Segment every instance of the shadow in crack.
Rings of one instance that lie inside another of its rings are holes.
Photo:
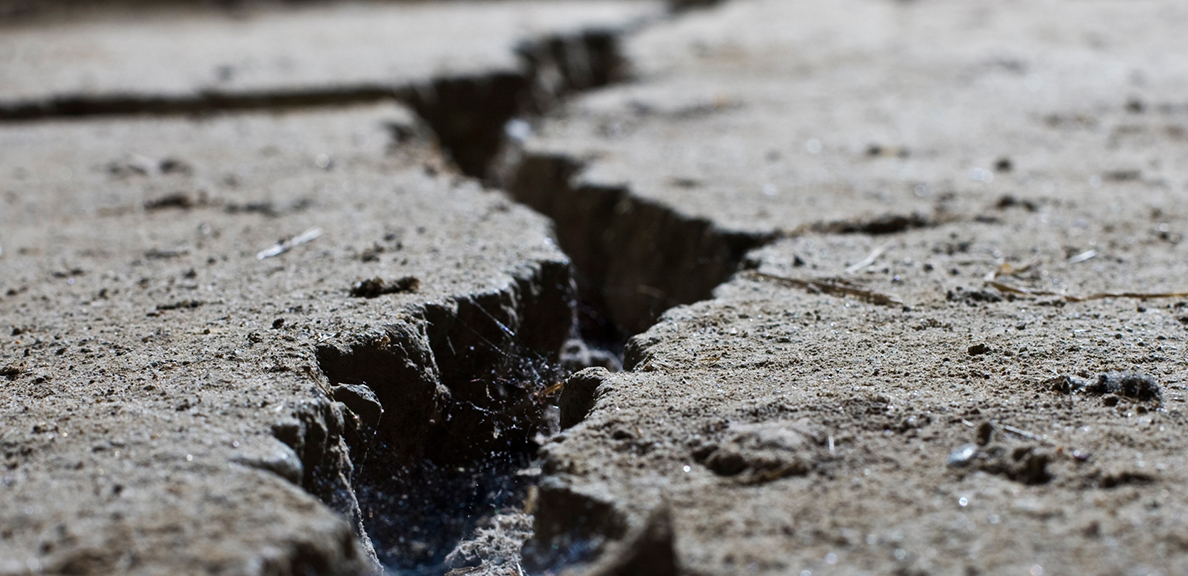
[[[563,378],[559,368],[545,358],[531,354],[506,354],[482,375],[457,384],[428,423],[419,447],[391,441],[401,428],[397,422],[381,427],[380,437],[356,468],[353,481],[365,527],[381,562],[395,573],[415,575],[442,574],[455,567],[446,563],[446,556],[498,513],[521,507],[530,487],[538,480],[539,470],[532,468],[541,439],[558,431],[558,412],[545,392],[549,384]]]
[[[546,262],[505,289],[422,306],[418,313],[376,332],[355,335],[346,341],[324,344],[317,349],[318,363],[330,382],[333,397],[350,408],[350,418],[374,413],[350,448],[351,478],[364,528],[383,564],[400,574],[440,574],[446,572],[445,557],[478,526],[502,509],[520,506],[535,475],[520,471],[531,467],[541,438],[558,430],[558,413],[548,392],[565,376],[559,362],[559,351],[574,329],[574,289],[567,261]]]
[[[559,429],[555,398],[547,395],[549,385],[564,378],[560,367],[551,359],[516,346],[501,349],[496,361],[474,377],[449,385],[427,380],[436,377],[432,362],[418,369],[405,353],[416,348],[416,337],[384,349],[356,346],[348,356],[337,356],[328,349],[323,351],[323,365],[336,391],[366,385],[383,405],[383,414],[375,430],[368,430],[371,439],[352,446],[351,453],[356,466],[351,478],[365,529],[382,564],[394,573],[417,575],[443,574],[453,567],[446,564],[446,556],[496,514],[522,506],[529,487],[538,480],[539,470],[532,467],[541,440]],[[463,335],[453,334],[459,344],[471,349]],[[433,394],[416,394],[416,388],[432,387]]]
[[[388,569],[398,574],[425,576],[442,574],[456,567],[446,563],[446,556],[478,527],[490,523],[495,514],[521,507],[529,487],[538,480],[532,470],[522,473],[531,463],[535,446],[531,451],[492,453],[488,458],[462,466],[437,464],[429,460],[409,466],[392,467],[381,458],[374,458],[360,467],[356,492],[368,532],[375,544],[378,558]]]

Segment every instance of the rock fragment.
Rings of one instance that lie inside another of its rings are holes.
[[[1060,376],[1046,381],[1047,386],[1052,390],[1065,394],[1076,392],[1104,396],[1108,402],[1110,397],[1114,398],[1109,406],[1116,404],[1119,396],[1141,401],[1161,401],[1162,391],[1155,378],[1146,374],[1130,371],[1100,373],[1094,381],[1070,375]]]
[[[350,289],[350,295],[354,297],[369,298],[375,298],[382,295],[417,291],[420,285],[420,280],[414,276],[405,276],[389,283],[380,278],[374,278],[358,282]]]

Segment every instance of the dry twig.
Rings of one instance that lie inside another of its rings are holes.
[[[855,287],[837,280],[825,279],[803,280],[755,271],[749,273],[758,278],[773,281],[805,290],[840,296],[849,296],[878,305],[891,306],[902,305],[902,301],[897,297]]]
[[[282,241],[260,252],[255,256],[260,260],[280,255],[294,247],[311,241],[322,235],[323,231],[321,228],[314,227],[290,239]]]
[[[1027,296],[1052,296],[1060,298],[1067,302],[1080,302],[1112,298],[1149,299],[1174,298],[1181,298],[1188,297],[1188,291],[1151,293],[1145,292],[1101,292],[1083,296],[1072,295],[1040,290],[1032,290],[1010,286],[997,281],[985,281],[986,284],[1003,292]]]
[[[1188,297],[1188,291],[1174,292],[1101,292],[1083,296],[1079,296],[1043,290],[1035,290],[1008,285],[997,280],[1000,276],[1012,276],[1025,272],[1038,265],[1041,261],[1037,258],[1017,268],[1008,263],[1003,263],[983,278],[985,284],[1005,293],[1034,297],[1042,296],[1047,297],[1057,297],[1067,302],[1080,302],[1110,298],[1154,299],[1165,298],[1177,298]]]
[[[852,274],[874,264],[877,260],[877,259],[894,246],[894,243],[886,243],[876,248],[864,259],[846,268],[847,273]]]

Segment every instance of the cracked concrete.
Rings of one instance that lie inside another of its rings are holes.
[[[544,573],[600,568],[640,550],[624,535],[649,523],[653,510],[670,508],[676,569],[657,563],[655,573],[1169,573],[1183,570],[1183,457],[1174,446],[1184,431],[1184,318],[1183,191],[1179,64],[1163,57],[1185,15],[1176,4],[1068,3],[737,2],[649,28],[624,43],[636,80],[578,97],[539,124],[508,187],[513,195],[562,222],[581,221],[569,204],[547,200],[613,190],[605,227],[558,237],[581,271],[581,251],[653,212],[720,239],[741,236],[763,247],[735,257],[736,274],[709,295],[703,275],[660,273],[635,258],[636,251],[664,251],[671,240],[648,224],[600,256],[597,266],[617,281],[596,286],[621,324],[643,327],[672,301],[684,302],[626,345],[625,371],[583,386],[589,416],[546,445],[534,538],[525,560]],[[1159,383],[1163,395],[1090,393],[1074,385],[1127,369]],[[700,252],[707,263],[721,262],[720,249]],[[724,267],[710,265],[696,270],[720,278]]]
[[[352,4],[205,13],[178,24],[149,14],[135,29],[115,20],[32,18],[0,42],[0,54],[29,54],[4,87],[0,292],[4,462],[0,543],[0,573],[365,573],[378,567],[414,573],[665,574],[807,573],[1171,573],[1185,570],[1184,405],[1188,275],[1184,255],[1184,64],[1175,58],[1187,12],[1175,2],[1028,3],[738,0],[661,19],[658,4],[601,2]],[[618,373],[591,367],[560,383],[565,368],[618,364],[605,352],[629,336]],[[97,76],[80,52],[118,64]],[[136,112],[167,117],[54,118]],[[38,42],[51,30],[73,32],[52,45]],[[458,173],[506,186],[508,197]],[[440,41],[453,24],[469,41]]]
[[[1038,3],[1016,8],[861,1],[834,3],[735,2],[650,27],[624,42],[624,53],[635,73],[633,82],[577,97],[547,119],[523,146],[524,160],[508,180],[511,194],[557,220],[562,247],[578,260],[599,246],[590,275],[607,277],[600,288],[622,325],[639,332],[671,305],[701,300],[732,271],[742,252],[713,245],[747,246],[812,231],[881,232],[975,218],[1007,194],[1029,202],[1066,200],[1078,203],[1078,217],[1096,219],[1115,207],[1116,189],[1142,190],[1147,208],[1176,212],[1179,111],[1177,93],[1183,89],[1182,63],[1168,61],[1166,49],[1182,42],[1173,26],[1146,26],[1155,13],[1166,22],[1184,21],[1179,7],[1165,3],[1140,10],[1110,3],[1079,8],[1066,22],[1064,3]],[[697,257],[671,246],[673,234],[650,234],[659,219],[685,223],[682,238],[705,235]],[[593,209],[574,207],[607,190],[619,192]],[[714,265],[676,271],[668,268],[707,257]],[[1093,177],[1115,186],[1090,188]],[[1130,111],[1134,102],[1148,114]]]
[[[549,222],[499,195],[432,169],[443,162],[421,141],[394,142],[392,125],[413,127],[410,113],[392,104],[371,107],[273,115],[231,115],[201,120],[120,120],[43,123],[5,128],[7,184],[11,191],[4,217],[4,270],[5,460],[4,571],[105,571],[348,572],[368,569],[367,551],[354,542],[363,519],[351,488],[352,474],[376,433],[407,443],[384,448],[383,458],[418,459],[432,429],[450,434],[451,425],[430,426],[465,406],[485,406],[465,386],[507,386],[506,401],[523,401],[531,383],[490,380],[506,374],[481,360],[498,352],[556,359],[572,316],[567,260],[550,241]],[[364,346],[419,376],[394,382],[337,368],[328,351]],[[368,384],[386,407],[383,423],[365,421],[366,411],[325,397],[336,383]],[[351,285],[366,278],[419,278],[417,290],[369,299],[351,297]],[[313,228],[322,235],[263,260],[264,249]],[[128,162],[159,165],[165,157],[186,168],[151,174],[123,170]],[[180,193],[190,199],[164,206],[159,198]],[[124,156],[131,151],[155,154],[154,159]],[[443,352],[450,337],[460,357]],[[454,375],[472,369],[466,383]],[[345,515],[346,522],[317,500]]]
[[[614,29],[662,13],[660,3],[605,0],[495,3],[481,1],[434,3],[336,3],[290,10],[251,10],[231,13],[199,8],[119,13],[120,19],[43,22],[7,30],[0,48],[7,57],[6,74],[0,86],[0,100],[5,108],[76,98],[128,97],[168,99],[197,99],[207,95],[278,94],[359,89],[406,89],[425,85],[434,79],[519,73],[522,64],[516,52],[519,44],[544,37],[571,35],[591,29]]]

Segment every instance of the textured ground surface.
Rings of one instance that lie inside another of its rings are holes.
[[[548,447],[537,508],[537,567],[573,560],[550,552],[549,542],[571,551],[606,538],[635,542],[615,553],[625,562],[647,551],[631,533],[657,508],[669,508],[673,538],[654,540],[652,549],[673,546],[682,573],[1179,573],[1185,569],[1182,437],[1186,370],[1184,297],[1076,299],[1106,292],[1173,293],[1188,290],[1183,250],[1184,212],[1182,65],[1166,58],[1187,15],[1176,3],[784,2],[738,2],[650,28],[626,43],[636,81],[579,97],[539,126],[510,188],[517,197],[566,223],[600,214],[605,227],[558,227],[561,244],[579,264],[589,257],[597,291],[623,323],[641,329],[670,304],[700,300],[739,263],[744,270],[702,302],[670,311],[627,346],[626,374],[606,375],[602,387],[586,386],[590,416]],[[1099,374],[1131,370],[1150,376],[1161,387],[1161,402],[1138,388],[1119,394]],[[678,243],[655,231],[657,222],[695,238]],[[600,207],[573,209],[592,197],[604,198]]]
[[[0,449],[0,573],[359,573],[385,567],[404,574],[1170,574],[1188,571],[1186,412],[1188,112],[1184,5],[1170,1],[939,2],[734,0],[665,17],[649,2],[368,3],[177,10],[32,12],[0,34]],[[624,350],[621,373],[591,368],[554,387],[567,369],[621,363],[572,339],[579,329],[590,345]]]
[[[521,64],[514,53],[519,44],[542,37],[599,28],[613,28],[637,18],[659,15],[659,3],[643,2],[561,0],[556,2],[343,3],[279,12],[269,10],[224,12],[197,9],[192,13],[154,10],[130,22],[127,12],[117,18],[43,22],[6,31],[0,49],[8,63],[0,89],[3,105],[83,96],[184,98],[203,94],[280,93],[319,89],[328,91],[415,86],[436,78],[514,73]]]
[[[434,355],[426,317],[444,331],[454,317],[498,345],[513,347],[500,329],[531,331],[522,344],[544,356],[556,353],[568,332],[567,261],[551,242],[547,221],[474,184],[425,173],[434,160],[421,143],[394,144],[392,125],[408,125],[410,113],[392,106],[268,116],[228,116],[207,120],[122,120],[6,127],[7,161],[17,172],[5,219],[5,517],[5,571],[17,571],[36,562],[49,571],[161,570],[172,561],[197,571],[253,571],[251,563],[270,562],[298,573],[303,563],[340,572],[365,560],[348,524],[288,483],[289,479],[359,520],[349,485],[348,445],[374,436],[366,402],[351,409],[327,402],[320,362],[335,382],[368,383],[378,397],[399,393],[402,403],[388,421],[405,423],[388,433],[411,445],[394,450],[416,459],[432,419],[450,411],[448,384],[464,361]],[[386,385],[349,358],[360,345],[371,351],[371,364],[405,362],[418,379]],[[312,229],[321,235],[274,257],[259,259],[270,247]],[[380,279],[375,293],[358,295],[357,282]],[[531,325],[535,316],[551,316],[552,329]],[[110,143],[157,156],[127,156]],[[463,333],[457,347],[473,346],[474,335]]]

